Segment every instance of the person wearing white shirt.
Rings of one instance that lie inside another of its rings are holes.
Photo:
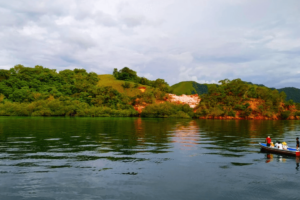
[[[283,149],[283,145],[280,143],[279,142],[278,147],[279,149]]]
[[[279,144],[277,140],[274,147],[277,148],[278,148],[278,144]]]

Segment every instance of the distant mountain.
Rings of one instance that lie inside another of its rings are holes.
[[[283,91],[287,95],[286,100],[288,100],[292,99],[294,102],[299,103],[300,103],[300,89],[292,87],[284,87],[286,88],[276,89],[280,92]]]
[[[196,94],[200,95],[203,94],[207,94],[208,92],[208,84],[200,84],[194,81],[182,81],[184,82],[180,82],[171,86],[171,90],[172,89],[174,94],[178,95],[187,94],[187,95]]]

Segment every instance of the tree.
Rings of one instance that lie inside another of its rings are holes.
[[[117,74],[117,77],[115,77],[119,80],[135,80],[137,79],[137,75],[135,71],[132,70],[127,67],[125,67],[122,69],[117,73],[115,69],[114,68],[114,72],[112,73]]]

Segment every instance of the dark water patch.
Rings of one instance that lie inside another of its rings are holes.
[[[36,167],[40,165],[30,162],[22,162],[20,163],[19,163],[11,165],[9,166],[27,167]]]
[[[98,170],[99,171],[104,171],[109,170],[114,168],[103,168]]]
[[[49,171],[35,171],[32,173],[47,173],[51,171]]]
[[[70,168],[73,166],[66,164],[64,165],[56,165],[46,166],[44,167],[51,168]]]
[[[228,169],[230,167],[227,165],[221,165],[223,166],[218,166],[223,169]]]
[[[84,155],[79,155],[75,157],[76,159],[76,160],[81,161],[85,161],[96,160],[104,158],[99,156]]]
[[[223,147],[219,147],[215,146],[217,147],[202,147],[202,148],[210,150],[224,150],[224,148]]]
[[[231,164],[237,166],[242,166],[251,165],[254,163],[241,163],[235,162],[231,162]]]
[[[219,155],[225,157],[243,157],[244,155],[235,154],[225,153],[205,153],[203,154],[214,155]]]
[[[242,157],[246,155],[235,154],[223,153],[222,153],[219,155],[226,157]]]
[[[121,174],[125,175],[137,175],[139,173],[133,172],[128,172],[124,173]]]

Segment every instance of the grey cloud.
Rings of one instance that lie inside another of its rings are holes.
[[[100,11],[99,11],[93,16],[95,16],[95,20],[96,22],[105,26],[112,27],[117,26],[118,24],[117,20],[116,20],[111,16]]]
[[[135,70],[140,74],[154,79],[161,78],[172,84],[182,81],[191,80],[213,82],[227,78],[233,79],[238,78],[255,83],[265,84],[270,87],[278,87],[289,86],[300,87],[300,79],[297,78],[300,72],[300,43],[299,32],[300,14],[298,1],[290,1],[286,2],[269,0],[263,2],[255,0],[237,1],[226,0],[206,1],[192,0],[188,2],[177,0],[168,0],[154,2],[150,0],[141,1],[137,0],[128,1],[118,0],[114,1],[74,0],[59,1],[29,0],[19,1],[14,0],[0,2],[0,25],[1,29],[0,38],[0,65],[3,69],[20,63],[29,66],[39,65],[60,70],[68,68],[82,68],[100,73],[111,73],[114,68],[120,68],[127,66]]]
[[[123,15],[122,17],[121,15],[120,21],[124,23],[127,27],[131,28],[142,25],[145,21],[145,20],[144,16],[140,15]]]

